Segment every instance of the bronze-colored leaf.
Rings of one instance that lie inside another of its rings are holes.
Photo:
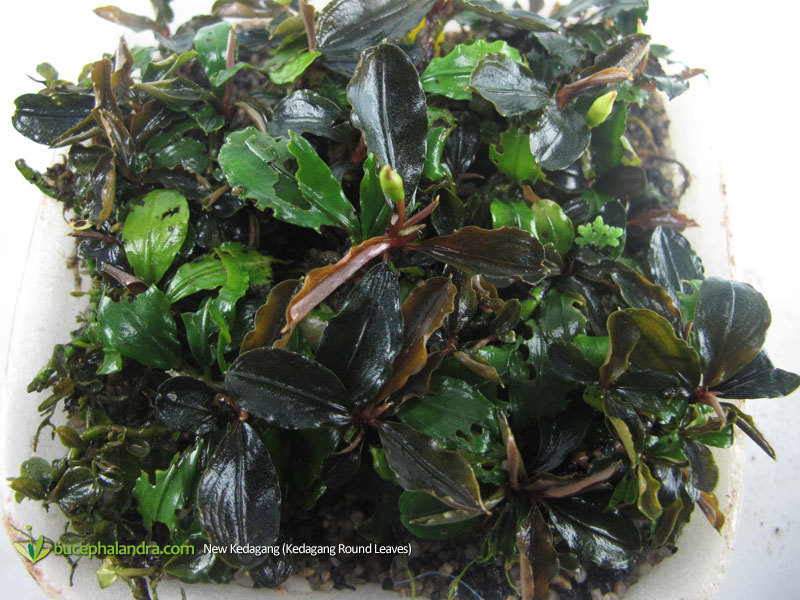
[[[402,347],[395,360],[392,374],[375,397],[382,400],[403,387],[409,377],[421,371],[426,365],[428,356],[426,346],[428,339],[442,324],[445,317],[453,311],[456,288],[446,277],[433,277],[414,289],[403,304],[402,308],[404,327],[403,325]]]
[[[245,336],[240,347],[239,353],[262,347],[270,346],[279,339],[281,330],[286,323],[286,310],[291,300],[300,287],[300,280],[286,280],[276,285],[270,291],[265,302],[257,311],[254,320],[254,327]]]
[[[530,283],[536,283],[547,275],[547,268],[543,265],[544,249],[540,242],[530,233],[519,229],[508,227],[491,230],[487,230],[472,226],[468,226],[451,235],[428,239],[412,247],[416,250],[468,273],[520,279]]]

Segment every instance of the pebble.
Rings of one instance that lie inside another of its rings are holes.
[[[325,581],[318,587],[319,591],[326,592],[330,592],[332,591],[334,587],[334,582],[331,580],[327,580],[329,581]]]
[[[306,578],[314,575],[315,574],[315,570],[313,568],[309,567],[303,567],[297,571],[297,574],[302,577]]]
[[[620,596],[614,592],[610,592],[603,595],[602,596],[602,600],[620,600]]]
[[[445,562],[439,567],[438,572],[447,575],[453,574],[454,568],[449,562]]]

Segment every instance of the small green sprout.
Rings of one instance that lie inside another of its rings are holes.
[[[612,226],[605,224],[602,216],[597,216],[592,223],[584,225],[579,225],[577,229],[579,236],[575,239],[575,243],[579,245],[592,245],[598,250],[607,246],[612,247],[618,247],[620,242],[619,239],[623,233],[623,228]]]

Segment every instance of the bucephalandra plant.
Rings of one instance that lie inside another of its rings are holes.
[[[124,580],[138,599],[150,597],[164,576],[193,582],[230,582],[238,571],[258,586],[279,586],[294,568],[291,556],[251,549],[342,541],[309,538],[297,524],[329,506],[369,507],[354,526],[364,543],[475,543],[480,552],[455,566],[468,581],[471,568],[499,566],[522,599],[547,599],[552,582],[589,570],[570,593],[588,597],[593,577],[620,578],[652,549],[671,547],[696,506],[718,530],[725,521],[713,492],[719,474],[709,447],[728,448],[737,426],[774,458],[768,442],[734,399],[786,396],[800,384],[800,376],[775,368],[762,348],[771,316],[764,298],[748,284],[704,276],[702,263],[680,231],[695,224],[675,209],[679,195],[668,180],[658,90],[678,96],[698,70],[682,69],[646,34],[647,0],[574,0],[549,16],[484,0],[334,0],[318,13],[307,1],[224,0],[172,31],[169,0],[153,1],[154,19],[103,6],[97,14],[131,28],[153,30],[155,46],[129,48],[123,40],[116,52],[86,66],[75,83],[63,80],[49,63],[37,67],[44,89],[17,98],[13,124],[26,138],[65,150],[62,158],[41,174],[19,160],[21,174],[62,204],[90,287],[78,328],[30,384],[29,391],[46,392],[38,435],[52,431],[67,449],[59,459],[29,458],[10,482],[18,497],[58,506],[70,523],[60,543],[192,545],[192,555],[106,555],[97,573],[101,587]],[[508,596],[506,588],[480,590],[485,598]],[[407,570],[429,569],[410,556]],[[51,422],[64,410],[65,425]]]

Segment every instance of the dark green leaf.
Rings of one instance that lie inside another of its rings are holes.
[[[244,545],[260,546],[271,545],[276,539],[280,522],[281,496],[279,484],[270,455],[256,433],[248,423],[235,422],[225,436],[211,458],[200,480],[197,495],[198,517],[212,544],[225,546]],[[231,550],[221,555],[224,560],[235,567],[252,568],[263,560],[263,556]]]
[[[210,100],[213,96],[209,90],[184,77],[178,77],[147,83],[136,83],[131,87],[136,91],[143,92],[168,105],[178,109],[198,102]]]
[[[604,396],[602,407],[603,411],[625,449],[632,465],[636,465],[639,461],[639,454],[642,450],[644,445],[644,436],[642,423],[636,411],[620,398],[613,395]]]
[[[596,382],[598,378],[598,369],[585,359],[582,351],[577,345],[561,340],[557,340],[550,344],[547,350],[548,361],[553,370],[561,377],[571,382],[587,385]]]
[[[428,106],[427,112],[429,125],[427,139],[427,152],[422,174],[427,178],[433,181],[437,181],[451,174],[442,158],[447,139],[455,127],[455,121],[453,115],[447,110]],[[440,213],[439,208],[434,215]]]
[[[388,165],[402,177],[407,204],[413,204],[417,186],[426,159],[428,123],[425,96],[416,69],[404,51],[389,43],[364,50],[352,79],[347,88],[347,97],[352,106],[352,120],[354,125],[363,131],[367,148],[375,154],[383,165]],[[382,0],[375,5],[395,5],[398,10],[400,3],[395,0]],[[414,12],[406,1],[402,9],[404,13]]]
[[[133,495],[138,502],[138,510],[142,517],[143,523],[149,530],[156,521],[166,525],[173,534],[177,530],[177,518],[176,511],[184,508],[193,491],[199,460],[205,445],[201,442],[174,457],[166,471],[155,471],[155,485],[151,484],[147,475],[144,471],[136,481],[133,491]]]
[[[496,21],[502,24],[529,31],[555,31],[559,29],[559,23],[533,12],[516,8],[507,8],[493,0],[457,0],[456,4],[460,7]]]
[[[765,352],[761,351],[757,356],[735,374],[713,388],[714,392],[718,393],[720,397],[735,399],[772,398],[787,396],[800,386],[800,376],[794,373],[775,368]]]
[[[683,450],[689,460],[689,473],[692,486],[697,489],[707,492],[711,492],[716,486],[719,474],[716,464],[709,448],[701,442],[691,438],[683,438]]]
[[[320,157],[308,141],[300,135],[294,132],[290,132],[289,152],[297,159],[298,167],[296,178],[303,197],[329,220],[329,224],[335,224],[343,228],[350,234],[352,239],[357,239],[359,235],[359,230],[353,207],[345,195],[339,182],[335,177],[328,166]]]
[[[485,98],[491,102],[502,116],[507,117],[523,115],[528,112],[541,109],[547,102],[549,98],[548,91],[544,84],[534,78],[533,73],[526,67],[520,64],[512,58],[503,54],[489,54],[480,60],[471,74],[469,85]]]
[[[528,282],[537,282],[545,276],[547,271],[542,264],[544,250],[541,244],[531,234],[521,230],[507,227],[495,230],[486,230],[473,226],[468,226],[451,235],[428,239],[415,246],[414,249],[457,268],[470,273],[521,279]]]
[[[764,342],[771,319],[770,310],[763,296],[748,284],[728,281],[713,277],[703,282],[697,304],[694,329],[704,370],[704,385],[709,387],[719,384],[738,372],[758,355]]]
[[[199,435],[212,431],[215,427],[215,421],[217,414],[217,408],[215,404],[216,392],[205,383],[191,377],[179,376],[168,379],[158,387],[157,394],[154,402],[156,415],[163,423],[172,428],[182,431]]]
[[[638,67],[647,53],[649,46],[650,36],[640,33],[636,33],[627,36],[598,55],[595,59],[593,66],[581,71],[581,77],[585,77],[607,68],[616,67],[623,68],[632,72]]]
[[[580,333],[584,332],[587,321],[580,298],[559,292],[552,288],[546,295],[540,307],[540,324],[543,332],[548,339],[557,340],[572,341]]]
[[[603,506],[595,506],[582,498],[570,498],[559,502],[550,503],[550,520],[555,529],[572,551],[582,559],[604,567],[618,569],[627,567],[636,556],[641,546],[641,538],[638,530],[633,522],[615,511],[603,511]]]
[[[728,422],[733,422],[760,447],[772,458],[776,460],[776,453],[762,433],[755,424],[753,418],[745,413],[735,405],[730,403],[721,403],[726,412]]]
[[[348,296],[342,308],[337,315],[328,321],[316,354],[316,360],[336,373],[349,392],[352,406],[360,407],[371,399],[391,373],[393,361],[401,349],[403,326],[397,277],[388,265],[381,263],[372,268]]]
[[[173,190],[155,190],[132,203],[132,207],[125,221],[122,233],[125,240],[125,249],[128,260],[137,276],[148,283],[158,283],[175,259],[184,241],[188,229],[189,209],[186,197]]]
[[[209,80],[213,80],[216,74],[226,69],[226,63],[228,40],[232,25],[224,21],[200,28],[194,36],[193,44],[199,55],[199,60],[203,67]]]
[[[537,451],[532,459],[526,460],[526,464],[534,471],[545,472],[551,471],[560,465],[569,453],[577,448],[583,443],[586,432],[596,413],[588,407],[581,407],[573,410],[564,411],[555,417],[546,417],[538,420],[539,436],[539,443]]]
[[[15,99],[16,109],[12,118],[12,123],[15,129],[26,137],[40,144],[50,144],[71,129],[89,117],[95,103],[94,96],[87,94],[67,93],[46,94],[24,94]]]
[[[153,285],[144,293],[139,295],[132,301],[113,302],[107,297],[102,298],[97,308],[97,321],[113,349],[124,355],[135,359],[145,365],[163,369],[175,368],[179,362],[180,346],[177,336],[177,328],[170,311],[170,303],[166,295]]]
[[[474,162],[480,141],[481,141],[480,122],[472,112],[465,112],[458,116],[457,127],[448,137],[445,146],[443,156],[453,178],[458,178],[468,170]]]
[[[364,240],[384,234],[387,230],[392,213],[392,204],[387,201],[381,187],[374,154],[370,152],[363,166],[363,176],[360,186],[360,216],[362,236]]]
[[[456,46],[444,57],[432,59],[422,74],[421,81],[424,89],[427,93],[438,94],[456,100],[466,100],[471,98],[473,93],[469,90],[470,78],[475,67],[482,58],[490,54],[504,55],[517,63],[522,63],[522,58],[517,50],[501,39],[491,43],[483,39],[478,39],[471,43],[463,43]]]
[[[701,262],[692,249],[685,237],[671,229],[659,226],[653,231],[648,251],[648,264],[654,280],[668,292],[674,301],[678,300],[677,293],[682,290],[682,281],[704,279],[704,270]]]
[[[384,39],[392,42],[402,37],[414,29],[428,12],[435,0],[334,0],[321,11],[317,20],[316,29],[317,48],[324,54],[326,63],[333,69],[347,74],[351,74],[362,50],[380,43]]]
[[[55,502],[68,513],[76,511],[83,507],[90,507],[99,497],[102,491],[95,475],[89,468],[82,466],[73,466],[68,468],[60,478],[54,489],[49,494],[48,501]]]
[[[456,508],[479,513],[486,512],[475,475],[468,462],[458,453],[442,449],[435,439],[400,423],[387,422],[380,425],[380,438],[390,466],[397,475],[400,484],[405,490],[429,492],[445,503]]]
[[[675,327],[681,323],[681,316],[672,299],[662,287],[653,284],[634,270],[620,264],[611,274],[611,278],[619,288],[621,297],[633,308],[646,309],[654,311],[671,322]]]
[[[332,101],[311,90],[302,89],[295,91],[290,95],[282,100],[274,107],[272,117],[267,126],[269,133],[275,137],[288,136],[290,130],[298,134],[309,133],[319,136],[338,140],[341,136],[334,126],[334,122],[342,115],[339,107]]]
[[[404,491],[401,495],[398,502],[400,513],[400,519],[404,526],[418,538],[433,540],[443,540],[456,536],[470,528],[475,526],[475,516],[473,512],[454,510],[449,506],[444,504],[428,493],[415,491]],[[434,524],[427,523],[434,520]]]
[[[551,101],[545,106],[544,111],[534,127],[530,136],[530,146],[533,157],[542,168],[549,170],[559,170],[564,169],[570,165],[582,155],[589,145],[590,139],[590,132],[583,117],[571,109],[561,109],[555,101]]]
[[[349,394],[336,376],[324,366],[301,355],[275,348],[261,348],[242,353],[231,366],[226,376],[226,386],[233,399],[246,410],[281,428],[288,429],[298,429],[323,426],[332,427],[345,425],[350,419],[347,407],[351,405]]]

